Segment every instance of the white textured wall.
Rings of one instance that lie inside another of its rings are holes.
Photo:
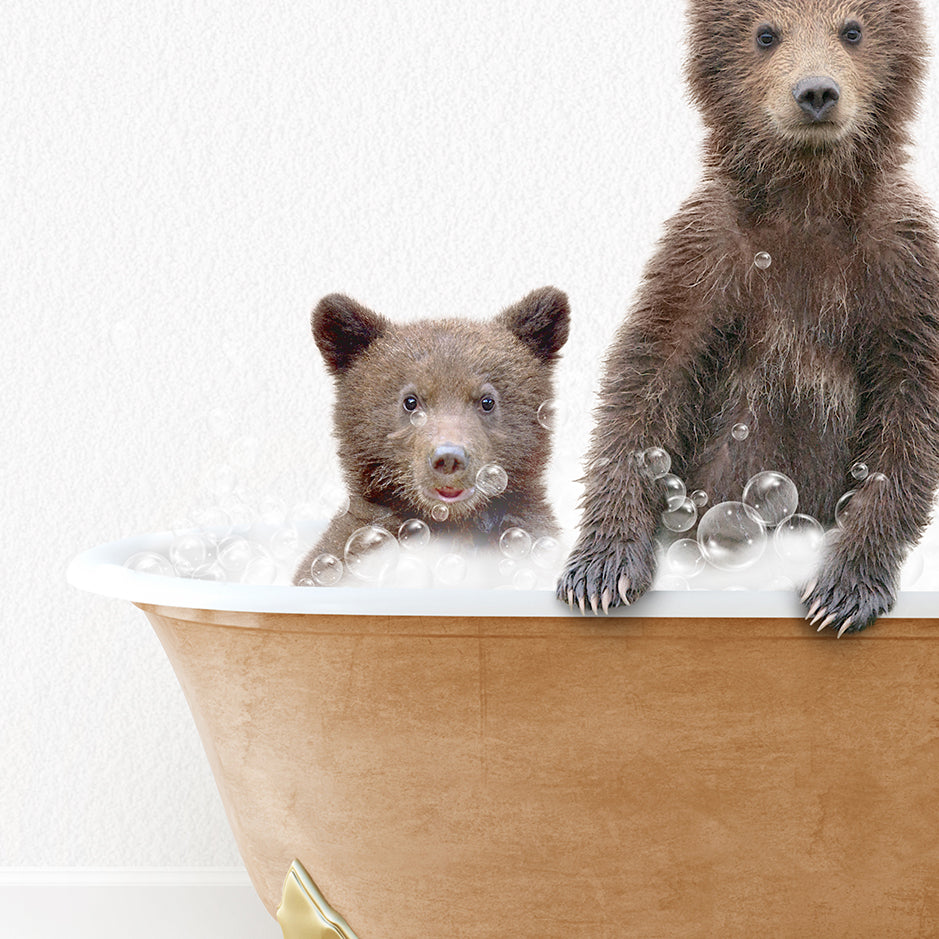
[[[74,591],[62,579],[68,558],[86,547],[130,533],[166,527],[202,501],[203,480],[221,463],[239,460],[251,488],[301,500],[335,478],[335,464],[321,432],[332,396],[308,332],[308,312],[321,294],[340,289],[394,318],[449,314],[489,316],[536,286],[552,282],[570,293],[575,325],[558,381],[564,438],[551,481],[568,520],[600,356],[625,307],[659,228],[697,178],[700,129],[680,86],[681,0],[454,4],[424,0],[356,3],[14,2],[5,3],[0,108],[0,306],[3,318],[0,441],[4,528],[0,548],[0,688],[5,711],[0,746],[0,866],[226,866],[239,860],[176,680],[141,614],[131,607]],[[917,174],[939,201],[939,84],[934,76],[918,133]],[[246,435],[259,442],[253,466],[236,440]]]

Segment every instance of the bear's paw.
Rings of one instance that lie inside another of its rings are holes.
[[[628,539],[604,538],[594,535],[581,539],[574,548],[560,577],[557,588],[557,597],[573,609],[576,604],[584,614],[588,604],[595,614],[622,605],[630,605],[642,596],[651,586],[655,573],[655,552],[651,539]]]
[[[878,617],[892,608],[896,598],[895,589],[887,575],[877,575],[863,571],[857,566],[830,560],[824,564],[817,577],[809,583],[802,595],[802,600],[807,610],[806,618],[820,632],[830,627],[839,638],[847,633],[857,633],[871,625]]]

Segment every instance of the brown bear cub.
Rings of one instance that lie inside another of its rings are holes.
[[[314,558],[326,553],[342,560],[348,539],[359,529],[375,525],[396,537],[403,522],[418,519],[434,534],[450,536],[473,545],[496,544],[505,528],[521,527],[533,537],[557,534],[557,524],[546,498],[543,476],[549,460],[550,436],[546,420],[539,420],[539,408],[552,398],[552,369],[569,333],[569,308],[565,294],[549,286],[533,292],[488,322],[441,319],[397,325],[339,294],[324,297],[312,313],[314,339],[335,381],[334,431],[349,497],[349,511],[336,517],[299,566],[293,582],[307,581]]]
[[[671,221],[647,270],[631,315],[621,327],[606,360],[583,504],[581,532],[557,586],[559,599],[595,610],[637,600],[653,583],[654,541],[663,496],[638,465],[637,454],[654,444],[670,451],[674,473],[710,495],[710,503],[740,499],[744,482],[762,469],[778,470],[797,483],[801,511],[831,525],[837,501],[846,490],[857,489],[842,527],[828,535],[820,567],[803,590],[809,618],[840,633],[862,630],[894,604],[901,563],[928,523],[939,475],[939,250],[931,211],[906,175],[906,131],[919,99],[927,49],[926,29],[917,0],[691,0],[688,78],[707,127],[704,182]],[[848,472],[856,462],[867,463],[872,475],[858,487]],[[732,436],[738,422],[751,430],[744,442]]]

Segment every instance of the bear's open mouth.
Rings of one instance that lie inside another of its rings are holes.
[[[446,503],[452,503],[462,501],[472,496],[474,490],[454,487],[443,487],[439,488],[435,488],[434,492],[439,499]]]

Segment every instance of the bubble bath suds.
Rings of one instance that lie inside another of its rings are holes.
[[[699,489],[688,495],[684,481],[671,472],[671,456],[659,446],[637,453],[637,463],[663,496],[655,590],[722,589],[791,590],[801,586],[817,564],[829,535],[815,518],[798,513],[799,494],[791,478],[769,469],[750,478],[739,499],[708,507],[709,494]],[[379,523],[360,528],[348,539],[342,557],[322,553],[314,559],[300,586],[328,588],[338,585],[405,588],[448,587],[552,590],[574,535],[535,538],[518,526],[506,527],[494,547],[475,547],[432,531],[425,521],[413,517],[390,532]],[[333,507],[329,513],[324,499],[289,506],[275,496],[260,497],[253,506],[243,495],[235,498],[230,468],[224,467],[227,504],[200,509],[186,522],[175,527],[168,552],[141,551],[128,558],[125,566],[145,574],[248,584],[289,584],[298,563],[317,538],[329,515],[345,514],[349,501],[335,488],[326,494]],[[901,579],[901,589],[939,589],[939,522],[934,524],[908,558]],[[863,486],[883,485],[888,479],[859,462],[848,469],[854,487],[845,492],[836,509],[836,531],[848,515],[852,496]],[[490,463],[479,470],[476,485],[489,496],[503,492],[510,483],[503,467]],[[443,504],[437,519],[446,521]]]

